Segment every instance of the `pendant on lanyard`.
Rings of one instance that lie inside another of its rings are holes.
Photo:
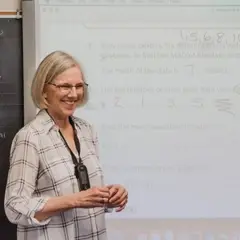
[[[84,164],[80,163],[76,165],[75,166],[75,176],[77,177],[79,185],[80,190],[86,190],[90,188],[90,184],[88,172],[87,168]]]

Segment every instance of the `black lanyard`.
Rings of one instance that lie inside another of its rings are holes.
[[[60,134],[65,144],[71,155],[73,162],[75,166],[74,171],[75,169],[75,175],[78,181],[79,186],[79,190],[86,190],[90,188],[90,182],[87,167],[84,165],[80,155],[80,144],[76,131],[74,124],[74,123],[71,118],[69,120],[74,132],[74,142],[78,153],[79,161],[77,159],[75,155],[70,148],[60,130],[59,131]]]
[[[78,155],[79,161],[77,159],[75,155],[72,151],[68,144],[67,143],[65,139],[60,130],[59,129],[59,134],[60,134],[65,144],[71,155],[73,162],[75,166],[79,164],[83,164],[82,160],[80,156],[80,144],[76,131],[74,124],[71,118],[69,120],[74,132],[74,141]]]

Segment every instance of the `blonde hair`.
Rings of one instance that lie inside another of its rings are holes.
[[[51,83],[56,77],[62,73],[70,68],[75,67],[79,67],[80,69],[80,65],[76,59],[72,56],[65,52],[61,51],[54,51],[45,57],[41,62],[36,71],[32,82],[31,89],[31,93],[32,99],[36,107],[40,109],[47,108],[48,104],[47,100],[45,98],[43,93],[45,84]],[[79,102],[78,106],[82,106],[86,104],[89,96],[87,87],[85,86],[84,90],[83,99]],[[82,72],[82,77],[84,82],[86,81]]]

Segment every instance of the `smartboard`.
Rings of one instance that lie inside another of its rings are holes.
[[[4,208],[4,197],[9,164],[9,156],[11,143],[13,138],[16,133],[23,125],[23,73],[22,36],[22,20],[14,18],[0,18],[0,171],[1,175],[0,182],[0,232],[1,238],[12,240],[16,239],[16,233],[15,226],[9,223],[5,215]]]
[[[25,31],[30,31],[32,35],[26,33],[26,43],[35,38],[33,49],[25,49],[29,54],[27,61],[32,72],[43,58],[49,53],[55,50],[62,50],[73,54],[82,64],[90,90],[90,100],[87,106],[78,110],[76,115],[84,118],[96,126],[100,141],[100,153],[107,183],[121,183],[129,189],[129,204],[125,211],[119,214],[113,213],[106,216],[108,220],[110,239],[171,239],[200,239],[206,230],[208,234],[205,239],[214,239],[222,234],[227,239],[240,233],[240,227],[234,230],[224,230],[239,224],[240,210],[240,177],[239,173],[240,113],[240,64],[240,3],[236,1],[192,0],[171,0],[41,0],[24,2],[23,14],[33,14],[25,19]],[[28,73],[24,83],[30,85],[32,73]],[[36,114],[36,109],[32,107],[31,115],[28,110],[29,119]],[[31,101],[25,101],[25,108],[30,109]],[[31,30],[32,21],[35,30]]]

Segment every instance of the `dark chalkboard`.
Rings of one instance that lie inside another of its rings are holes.
[[[0,233],[1,239],[15,240],[15,226],[9,223],[4,212],[4,196],[9,163],[9,153],[12,140],[17,131],[23,126],[23,64],[22,41],[22,19],[6,18],[0,18],[0,192]]]

